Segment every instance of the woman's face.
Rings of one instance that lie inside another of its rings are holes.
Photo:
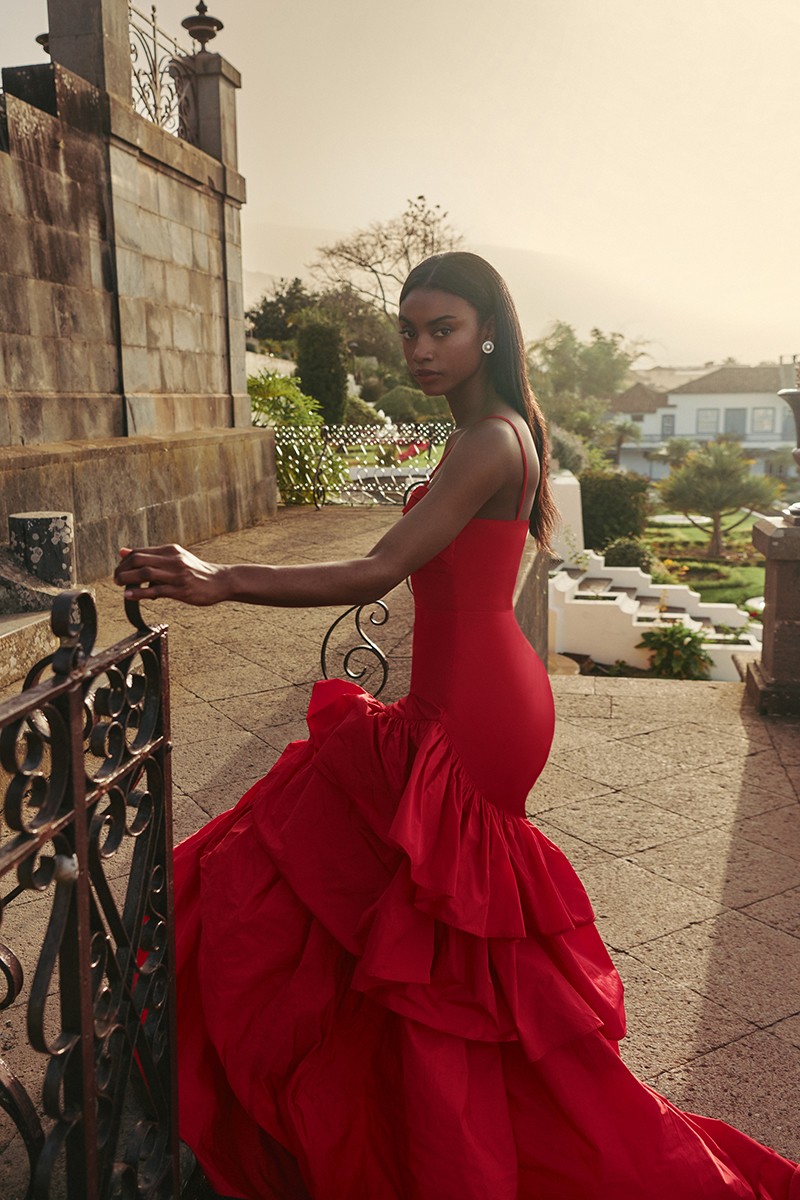
[[[481,322],[477,310],[467,301],[443,290],[420,287],[411,291],[402,302],[399,312],[400,331],[406,362],[420,389],[428,395],[448,395],[487,369],[486,356],[482,350],[482,343],[493,334],[492,321]]]

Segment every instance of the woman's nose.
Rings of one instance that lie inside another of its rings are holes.
[[[420,362],[425,361],[430,358],[432,349],[430,339],[426,338],[422,336],[418,336],[415,340],[413,350],[412,357],[415,362]]]

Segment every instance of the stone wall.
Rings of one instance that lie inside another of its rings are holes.
[[[275,514],[274,436],[271,430],[228,430],[216,430],[213,437],[203,433],[176,434],[167,439],[135,437],[66,443],[56,447],[0,447],[0,528],[6,529],[9,513],[40,509],[44,497],[48,508],[75,512],[76,565],[78,578],[82,583],[109,575],[117,563],[119,546],[182,542],[189,545],[219,534],[253,525]]]
[[[245,370],[239,207],[244,199],[244,182],[234,168],[148,122],[118,97],[104,93],[57,64],[3,70],[4,94],[0,111],[0,225],[11,234],[0,239],[0,298],[9,317],[1,325],[2,373],[0,380],[0,446],[133,434],[154,434],[249,425]]]
[[[3,71],[4,96],[0,97],[0,350],[0,446],[121,435],[124,431],[124,415],[120,395],[119,331],[115,298],[108,161],[101,135],[102,117],[99,93],[68,73],[47,66]]]
[[[246,187],[237,169],[235,93],[241,82],[238,72],[219,55],[203,50],[181,58],[179,73],[191,103],[182,110],[185,136],[177,137],[138,114],[133,105],[128,0],[48,0],[50,64],[4,69],[0,109],[0,544],[6,540],[9,512],[58,509],[74,513],[78,579],[84,583],[108,574],[116,564],[118,545],[182,541],[188,544],[262,520],[276,511],[274,441],[270,432],[252,429],[246,385],[240,222]]]

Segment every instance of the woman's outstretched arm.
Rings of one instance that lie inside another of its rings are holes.
[[[379,598],[447,546],[475,514],[508,479],[510,472],[521,472],[518,443],[511,429],[497,421],[470,428],[461,436],[426,496],[385,534],[365,557],[348,560],[291,566],[244,564],[228,565],[208,563],[180,546],[172,545],[138,549],[124,549],[114,577],[129,599],[169,598],[200,606],[232,601],[287,607],[301,607],[365,603]]]

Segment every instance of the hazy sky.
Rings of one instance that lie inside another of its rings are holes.
[[[318,231],[345,231],[398,213],[407,197],[421,193],[445,207],[472,247],[517,247],[531,252],[508,275],[527,271],[526,294],[536,290],[536,255],[548,256],[540,282],[544,291],[563,268],[557,313],[546,295],[527,307],[533,321],[556,315],[652,338],[661,361],[702,361],[731,354],[746,362],[800,352],[796,293],[800,271],[800,137],[796,78],[800,61],[800,6],[796,0],[498,0],[403,0],[209,0],[209,10],[227,25],[212,46],[242,70],[244,85],[239,97],[241,169],[247,178],[249,199],[244,218],[245,266],[252,272],[303,272],[303,249],[292,269],[286,247],[313,246]],[[47,25],[45,0],[0,0],[3,64],[9,65],[43,58],[31,39]],[[192,7],[186,0],[160,0],[160,24],[174,30]]]

